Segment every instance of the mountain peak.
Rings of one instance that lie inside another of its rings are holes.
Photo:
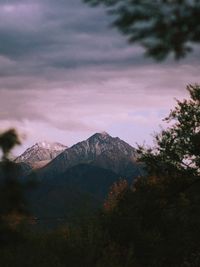
[[[103,136],[109,136],[109,134],[105,131],[98,133]]]
[[[137,155],[135,148],[134,148],[119,138],[110,136],[108,133],[104,132],[94,134],[86,140],[80,142],[65,150],[45,167],[41,170],[39,175],[46,175],[45,173],[49,174],[46,176],[53,177],[54,174],[60,173],[64,173],[68,169],[72,167],[82,163],[86,164],[90,164],[104,168],[109,169],[116,173],[125,177],[131,168],[135,169],[135,162]],[[129,168],[129,165],[133,166]]]
[[[106,132],[104,131],[102,132],[97,133],[93,134],[90,138],[89,136],[89,140],[93,139],[96,138],[94,139],[99,139],[104,140],[110,137],[111,139],[112,137]]]
[[[42,142],[38,142],[31,147],[27,149],[24,153],[15,159],[15,161],[19,163],[22,162],[27,163],[31,165],[35,164],[37,162],[41,162],[45,161],[46,163],[51,160],[58,156],[58,155],[66,149],[67,149],[67,146],[65,146],[59,143],[55,142],[56,143],[52,143],[45,141],[40,141]]]

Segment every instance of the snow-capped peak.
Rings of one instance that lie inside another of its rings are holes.
[[[46,141],[42,141],[37,143],[31,147],[27,149],[24,153],[15,159],[16,162],[35,163],[35,162],[51,160],[53,159],[66,149],[67,149],[67,146],[65,146],[59,143],[55,142],[56,143],[51,143]]]
[[[96,133],[87,139],[90,140],[92,139],[93,141],[93,139],[98,140],[105,140],[111,138],[112,138],[108,133],[104,131],[105,132]]]
[[[109,136],[109,134],[105,131],[98,133],[103,136]]]
[[[65,146],[57,142],[55,142],[51,143],[46,141],[41,141],[43,142],[39,142],[34,145],[37,146],[37,147],[51,150],[62,151],[66,149],[68,147],[66,146]]]

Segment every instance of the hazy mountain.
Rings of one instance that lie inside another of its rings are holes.
[[[58,143],[51,143],[43,141],[44,142],[39,142],[34,145],[26,150],[23,154],[16,158],[15,161],[17,163],[21,163],[29,165],[32,168],[39,168],[44,166],[49,162],[56,157],[68,147]]]

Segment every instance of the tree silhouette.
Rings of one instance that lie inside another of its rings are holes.
[[[188,85],[187,89],[190,94],[190,99],[185,99],[182,101],[177,101],[177,106],[173,109],[165,120],[166,122],[171,123],[170,127],[162,131],[155,136],[155,147],[146,149],[143,147],[139,147],[139,151],[142,155],[142,159],[146,164],[149,174],[159,176],[175,174],[190,177],[190,179],[195,181],[200,179],[200,108],[200,85]]]
[[[2,160],[0,163],[0,241],[0,245],[5,244],[11,244],[15,242],[13,241],[19,240],[20,236],[17,231],[17,228],[25,218],[27,218],[28,213],[27,211],[26,202],[24,198],[24,188],[19,180],[21,173],[21,169],[19,165],[9,160],[9,154],[15,146],[20,144],[19,137],[15,129],[10,129],[0,134],[0,148],[2,151]]]
[[[150,56],[157,60],[163,60],[171,53],[173,53],[175,58],[179,59],[186,56],[191,51],[194,44],[199,44],[200,40],[200,0],[124,0],[82,0],[85,2],[93,6],[103,4],[107,9],[109,14],[115,18],[113,24],[116,27],[124,34],[128,37],[128,41],[132,43],[136,42],[141,44],[146,50],[146,55]]]
[[[125,190],[119,191],[118,187],[113,187],[110,195],[107,200],[105,207],[105,230],[109,235],[110,239],[121,247],[122,257],[126,258],[132,249],[133,257],[136,261],[136,266],[175,267],[185,267],[200,266],[200,196],[199,192],[200,188],[200,85],[189,85],[187,88],[190,94],[190,98],[182,101],[177,101],[177,105],[165,120],[170,123],[168,128],[155,136],[155,146],[152,148],[139,147],[138,151],[141,155],[141,161],[144,162],[147,168],[147,176],[138,178],[131,187],[125,187]]]
[[[16,129],[10,129],[5,132],[1,134],[0,135],[0,147],[3,153],[3,160],[7,160],[10,152],[16,145],[20,145],[21,143],[19,139],[18,135],[15,130]]]

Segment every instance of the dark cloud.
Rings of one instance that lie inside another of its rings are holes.
[[[199,61],[199,49],[189,57],[179,62],[168,59],[165,63],[159,64],[143,57],[143,48],[136,46],[129,46],[121,35],[114,29],[110,27],[111,19],[102,8],[90,8],[79,0],[0,0],[0,119],[1,125],[6,127],[14,125],[30,135],[31,140],[38,140],[46,136],[57,141],[62,141],[68,145],[75,141],[81,140],[96,131],[105,130],[121,137],[127,132],[126,138],[130,141],[131,135],[138,141],[134,133],[138,133],[140,139],[142,131],[149,134],[150,128],[159,123],[160,118],[173,103],[173,97],[185,96],[185,87],[187,83],[198,82],[200,70]],[[122,128],[129,129],[125,132]],[[62,135],[62,140],[57,137]],[[64,142],[65,137],[68,141]]]
[[[73,69],[79,76],[79,69],[84,68],[100,68],[120,69],[125,67],[152,64],[153,60],[145,59],[142,57],[143,51],[141,48],[129,46],[120,34],[114,29],[110,29],[111,18],[105,14],[105,10],[99,8],[93,9],[82,3],[81,0],[39,0],[26,0],[19,1],[12,0],[8,1],[0,1],[0,55],[8,60],[14,61],[12,67],[0,68],[0,77],[16,77],[16,84],[18,84],[18,77],[25,81],[24,77],[35,76],[35,80],[40,76],[51,77],[53,71],[57,73],[61,68],[66,70]],[[22,85],[23,88],[28,86]]]
[[[0,28],[0,55],[17,62],[18,66],[15,70],[1,72],[1,75],[28,75],[32,74],[45,73],[48,67],[69,69],[84,66],[91,66],[117,65],[134,63],[134,49],[127,50],[127,46],[124,40],[113,30],[109,29],[109,19],[102,10],[89,8],[78,0],[62,1],[61,0],[55,1],[46,0],[40,1],[8,1],[1,1],[0,22],[2,22]]]

